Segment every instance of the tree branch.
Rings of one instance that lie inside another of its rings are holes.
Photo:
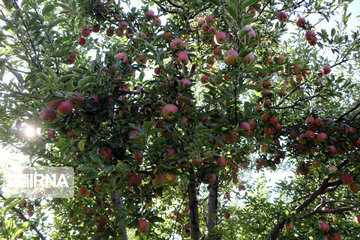
[[[329,182],[330,178],[326,178],[322,183],[313,193],[306,198],[304,202],[294,209],[298,213],[299,213],[312,203],[319,195],[326,193],[326,190],[330,187],[338,186],[338,185],[342,184],[342,180],[338,180],[333,182]],[[274,227],[269,233],[266,239],[267,240],[273,240],[277,239],[277,235],[284,226],[286,221],[286,217],[282,217],[277,223]],[[338,169],[340,169],[344,166],[350,161],[346,160],[345,159],[338,167]]]
[[[10,208],[17,214],[19,218],[23,220],[23,221],[30,222],[21,212],[14,207]],[[40,238],[40,239],[45,240],[47,239],[43,236],[43,235],[37,228],[33,223],[30,223],[30,227],[37,233]],[[0,193],[0,197],[5,201],[8,200],[1,194]]]
[[[360,101],[358,101],[354,107],[353,107],[349,110],[340,116],[335,122],[339,122],[341,120],[347,115],[357,109],[360,105]]]
[[[154,0],[154,1],[159,8],[168,13],[179,13],[177,11],[171,10],[166,9],[166,8],[156,1]]]
[[[191,168],[189,173],[190,173],[188,188],[189,201],[190,219],[191,239],[196,240],[200,239],[201,235],[200,229],[199,226],[199,220],[198,209],[197,194],[195,176],[194,170]]]
[[[118,191],[115,191],[114,196],[113,194],[113,199],[114,209],[118,211],[121,211],[123,209],[123,205],[122,198]],[[124,224],[122,222],[121,224],[121,231],[120,229],[121,239],[123,240],[127,240],[128,238],[126,228]]]
[[[175,3],[170,0],[167,0],[171,5],[177,8],[183,8],[183,6]]]

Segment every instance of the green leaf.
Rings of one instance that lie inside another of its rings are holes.
[[[78,85],[79,89],[82,90],[89,84],[94,83],[95,77],[93,76],[89,76],[85,77],[79,80]]]
[[[5,208],[4,213],[5,213],[13,207],[20,203],[21,201],[22,203],[22,199],[14,198],[10,198],[6,200],[4,204]]]
[[[50,4],[47,5],[43,8],[42,13],[45,17],[47,15],[51,12],[52,12],[55,7],[54,5]]]
[[[254,4],[258,2],[258,0],[247,0],[241,5],[241,9],[245,9],[245,8]]]
[[[155,216],[154,216],[150,218],[149,221],[149,222],[153,223],[158,222],[165,222],[165,220],[163,218]]]
[[[55,73],[50,67],[45,66],[43,67],[47,73],[50,77],[52,81],[52,82],[56,82],[57,78],[57,75]]]
[[[85,147],[86,139],[83,139],[79,141],[78,146],[79,149],[82,153],[85,149]]]
[[[230,0],[226,0],[227,5],[226,10],[230,15],[233,19],[233,20],[237,21],[238,17],[237,9],[238,9],[236,4],[232,1]]]
[[[16,238],[20,233],[25,231],[30,225],[30,222],[27,221],[25,222],[18,227],[14,234],[11,238],[12,240],[15,239],[16,239]]]
[[[5,65],[6,61],[6,59],[0,59],[0,69]]]

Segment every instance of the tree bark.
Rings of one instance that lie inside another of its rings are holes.
[[[200,239],[201,235],[201,234],[199,226],[199,218],[198,209],[197,194],[196,185],[194,171],[192,168],[190,171],[190,175],[188,187],[189,202],[190,218],[190,227],[191,239],[196,240]]]
[[[117,190],[114,194],[113,199],[114,209],[118,211],[122,210],[123,208],[123,204],[121,196]],[[120,239],[123,240],[128,240],[127,232],[124,223],[121,223],[121,228]]]
[[[218,182],[216,181],[211,187],[209,191],[208,204],[208,220],[207,224],[209,235],[209,239],[220,239],[220,238],[214,231],[214,229],[217,224],[217,217],[218,197]]]

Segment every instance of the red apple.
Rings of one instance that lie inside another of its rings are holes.
[[[314,118],[312,117],[308,117],[307,116],[306,121],[307,126],[312,126],[314,123]]]
[[[331,145],[330,144],[329,149],[330,153],[332,154],[336,154],[337,152],[337,150],[335,146]]]
[[[352,183],[353,183],[353,179],[352,176],[348,174],[344,174],[342,177],[342,180],[343,184],[348,185]]]
[[[147,58],[145,55],[141,55],[141,56],[137,58],[136,62],[139,64],[146,64]]]
[[[356,215],[358,216],[355,216],[355,222],[359,224],[360,224],[360,215]]]
[[[83,37],[86,37],[90,35],[90,29],[88,28],[83,28],[81,34]]]
[[[315,39],[316,39],[316,35],[314,31],[310,30],[308,30],[305,34],[305,38],[309,41],[311,41]]]
[[[354,193],[358,193],[359,192],[359,188],[358,184],[355,184],[353,183],[349,185],[349,187],[350,191]]]
[[[210,15],[205,18],[205,22],[210,25],[215,23],[215,17],[211,15]]]
[[[164,185],[164,184],[166,180],[165,176],[163,176],[165,175],[161,173],[154,176],[156,177],[152,180],[152,185],[156,188],[161,186]]]
[[[322,119],[318,118],[317,117],[314,121],[314,125],[319,128],[323,125],[323,123]]]
[[[208,83],[209,77],[205,75],[202,75],[200,79],[201,83],[205,84]]]
[[[229,212],[225,212],[224,215],[225,220],[226,219],[230,218],[230,213]]]
[[[208,174],[205,176],[208,181],[212,183],[215,183],[216,179],[216,175],[214,174]]]
[[[97,217],[97,221],[98,220],[100,225],[104,226],[106,223],[106,218],[104,217]]]
[[[98,24],[96,24],[92,26],[92,32],[95,32],[96,33],[100,31],[100,25]]]
[[[43,120],[46,123],[50,123],[54,121],[56,118],[56,113],[53,109],[49,108],[47,108],[43,109],[40,113],[40,117],[42,121]]]
[[[139,151],[137,152],[136,152],[131,156],[137,161],[141,161],[143,157],[143,153]]]
[[[55,131],[51,129],[52,130],[48,130],[47,132],[47,136],[50,138],[53,138],[55,135]]]
[[[251,62],[254,58],[255,56],[251,53],[247,54],[243,59],[243,62],[247,64]]]
[[[114,33],[113,28],[109,27],[111,28],[107,28],[106,33],[106,35],[110,37],[113,36],[113,31]]]
[[[219,157],[217,160],[216,166],[217,165],[219,167],[225,167],[227,164],[227,162],[225,158],[223,157]]]
[[[120,23],[120,28],[124,30],[128,28],[128,23],[124,21],[123,21],[121,22]]]
[[[112,158],[112,153],[111,149],[99,149],[98,154],[103,156],[104,161],[106,161],[110,160],[111,156]]]
[[[135,136],[139,136],[141,134],[136,130],[131,130],[128,134],[128,140],[140,141],[140,138],[136,138]]]
[[[170,44],[171,48],[174,50],[181,50],[185,48],[185,44],[184,44],[183,40],[179,39],[181,38],[177,38],[173,40],[172,40]]]
[[[239,126],[239,127],[243,129],[248,133],[250,132],[250,127],[249,123],[245,122],[241,122]]]
[[[122,63],[127,63],[128,59],[126,55],[123,53],[122,52],[118,53],[115,57],[116,60],[118,60],[118,59],[122,61]]]
[[[217,32],[214,37],[215,41],[216,44],[220,45],[225,43],[226,33],[224,32]]]
[[[177,112],[178,114],[178,107],[176,105],[172,104],[167,104],[162,108],[161,113],[164,118],[165,119],[169,121],[171,121],[175,119],[176,117]]]
[[[248,32],[250,39],[256,38],[256,34],[255,31],[250,27],[246,26],[241,29],[244,31],[249,31],[249,34]]]
[[[178,51],[177,60],[176,58],[177,63],[184,63],[182,64],[187,65],[189,60],[187,52],[183,51],[179,52]]]
[[[281,56],[281,54],[278,58],[278,60],[280,63],[284,63],[285,61],[285,60],[284,56]]]
[[[59,105],[61,102],[61,100],[59,99],[55,99],[57,100],[53,100],[45,103],[45,106],[52,109],[56,109]]]
[[[332,240],[342,240],[342,238],[340,234],[334,234],[332,238]]]
[[[78,193],[80,196],[85,195],[86,195],[87,191],[85,188],[79,188]]]
[[[286,13],[284,12],[279,12],[278,16],[278,20],[281,22],[286,22],[288,18]]]
[[[224,63],[228,65],[235,65],[237,61],[238,52],[234,50],[227,50],[224,54]]]
[[[329,65],[325,65],[324,67],[323,65],[323,73],[325,74],[329,74],[331,71],[331,67]]]
[[[274,125],[278,124],[278,120],[277,117],[274,116],[270,118],[269,122]]]
[[[305,26],[306,22],[305,18],[299,18],[296,23],[296,24],[299,28],[303,28]]]
[[[150,20],[154,19],[154,15],[155,15],[153,11],[152,10],[148,10],[145,12],[145,16],[147,20]]]
[[[325,142],[326,141],[328,137],[326,133],[322,132],[320,132],[317,136],[316,140],[318,141],[316,142]]]
[[[70,102],[71,101],[73,108],[77,108],[81,107],[84,103],[84,98],[81,93],[76,92],[75,95],[78,97],[69,97]]]
[[[130,186],[135,185],[139,186],[140,185],[142,180],[141,176],[135,174],[129,173],[127,175],[127,179],[129,183]]]
[[[64,116],[69,115],[71,112],[73,107],[71,101],[69,100],[64,100],[66,101],[62,101],[59,105],[57,109],[58,113]]]
[[[330,230],[330,228],[329,224],[325,222],[321,222],[319,225],[319,229],[323,232],[326,232]]]
[[[78,40],[78,44],[81,46],[85,45],[86,43],[86,39],[82,37],[81,36]]]
[[[148,229],[148,224],[147,220],[141,219],[139,220],[138,221],[138,226],[137,228],[139,232],[146,232]]]

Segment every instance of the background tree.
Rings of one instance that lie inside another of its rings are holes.
[[[33,200],[4,199],[5,212],[15,213],[5,219],[23,224],[20,232],[2,225],[2,233],[9,238],[30,227],[35,231],[26,231],[23,238],[80,239],[162,239],[184,238],[199,239],[342,239],[359,239],[359,210],[359,106],[357,77],[359,54],[359,32],[354,30],[350,35],[345,32],[350,15],[346,7],[353,1],[262,1],[254,0],[200,1],[143,1],[142,7],[129,9],[130,1],[79,1],[7,0],[2,2],[0,42],[2,56],[0,61],[1,77],[1,144],[17,148],[31,156],[29,166],[72,166],[76,171],[75,199]],[[280,170],[287,172],[295,171],[296,175],[279,183],[271,193],[266,191],[264,182],[248,185],[256,171]],[[329,21],[340,11],[342,16],[332,30],[316,29],[320,22]],[[26,125],[40,126],[41,134],[31,140],[24,135]],[[54,210],[55,218],[49,220],[48,209]],[[333,54],[322,54],[329,49]]]

